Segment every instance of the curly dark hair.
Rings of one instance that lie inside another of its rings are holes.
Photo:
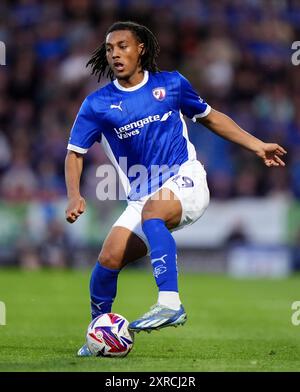
[[[144,44],[144,50],[141,56],[141,65],[143,70],[147,70],[153,72],[159,72],[159,70],[156,61],[160,50],[158,42],[153,33],[146,27],[137,23],[129,21],[124,22],[116,22],[108,29],[105,35],[105,39],[109,33],[114,32],[112,31],[127,30],[133,32],[139,42]],[[101,77],[105,75],[106,69],[108,68],[106,76],[113,80],[114,76],[113,72],[109,66],[106,57],[106,49],[105,40],[104,40],[100,46],[93,53],[91,58],[88,62],[86,66],[91,66],[93,75],[98,75],[98,81],[100,81]]]

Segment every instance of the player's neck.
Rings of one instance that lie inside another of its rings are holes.
[[[144,77],[144,71],[142,70],[138,70],[138,71],[133,74],[133,75],[126,79],[121,79],[117,78],[118,82],[122,87],[126,88],[130,88],[135,86],[139,84],[143,81]]]

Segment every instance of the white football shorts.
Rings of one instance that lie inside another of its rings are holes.
[[[206,172],[202,164],[198,160],[185,162],[180,168],[178,172],[175,176],[171,177],[163,184],[161,188],[167,188],[174,192],[174,193],[181,202],[182,210],[182,215],[179,225],[170,231],[179,230],[186,226],[190,225],[199,219],[203,214],[208,206],[210,197],[206,177]],[[141,216],[143,207],[151,195],[147,195],[139,200],[133,201],[129,201],[127,207],[122,214],[113,225],[113,227],[118,226],[124,227],[135,233],[139,237],[143,240],[149,251],[149,245],[145,235],[142,229]]]

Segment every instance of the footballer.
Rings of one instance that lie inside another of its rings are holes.
[[[92,145],[97,142],[101,144],[111,162],[117,169],[127,197],[128,204],[126,209],[113,225],[105,240],[90,278],[90,294],[92,319],[103,313],[110,313],[117,291],[117,281],[119,273],[125,265],[149,254],[158,291],[157,302],[149,311],[129,324],[130,331],[146,331],[185,324],[187,316],[178,291],[178,277],[175,241],[171,232],[192,224],[201,217],[209,203],[209,193],[204,166],[197,160],[195,149],[189,138],[184,116],[202,124],[216,134],[253,152],[269,167],[285,166],[283,159],[286,149],[275,143],[265,143],[242,129],[229,117],[213,108],[201,98],[186,78],[177,71],[171,72],[159,71],[157,64],[159,45],[157,39],[147,27],[133,22],[117,22],[108,29],[103,43],[93,54],[88,64],[92,69],[92,73],[101,77],[108,76],[112,81],[91,94],[84,100],[73,125],[68,143],[65,164],[65,174],[68,202],[65,215],[68,222],[74,223],[87,207],[80,191],[80,180],[83,168],[84,156]],[[120,158],[126,158],[128,168],[138,165],[145,168],[138,187],[133,177],[120,166]],[[79,357],[92,355],[85,344],[78,352]],[[152,170],[162,166],[165,170]]]

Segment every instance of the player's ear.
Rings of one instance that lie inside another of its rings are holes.
[[[144,43],[140,43],[138,46],[139,54],[142,55],[144,54],[145,50]]]

